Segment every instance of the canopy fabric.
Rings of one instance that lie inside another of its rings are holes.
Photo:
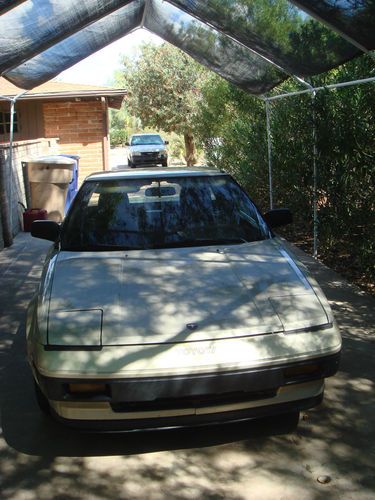
[[[328,26],[330,26],[335,29],[363,50],[371,50],[375,49],[375,32],[374,28],[375,10],[375,2],[372,0],[319,0],[315,1],[305,0],[293,0],[293,3],[326,22]]]
[[[20,3],[25,0],[0,0],[0,14],[6,10],[11,8],[15,7],[16,4]]]
[[[289,76],[307,77],[324,72],[362,53],[375,48],[375,0],[149,0],[0,0],[0,74],[19,87],[29,89],[41,84],[105,46],[138,28],[145,28],[183,50],[201,63],[250,93],[257,95],[267,92]]]
[[[83,28],[73,35],[66,38],[11,70],[4,76],[17,86],[23,88],[32,88],[51,79],[61,72],[105,46],[126,35],[139,26],[143,16],[144,2],[139,0],[134,1],[99,20]]]

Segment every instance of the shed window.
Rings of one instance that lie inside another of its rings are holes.
[[[0,134],[9,134],[10,132],[10,112],[0,112]],[[16,112],[14,114],[14,132],[18,132],[18,116]]]

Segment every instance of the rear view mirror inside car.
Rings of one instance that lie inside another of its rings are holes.
[[[148,197],[154,197],[171,196],[176,195],[176,189],[172,186],[159,186],[161,187],[155,186],[157,187],[150,187],[145,190],[145,196]]]

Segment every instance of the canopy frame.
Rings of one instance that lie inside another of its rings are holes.
[[[9,143],[9,149],[8,162],[3,165],[8,167],[7,171],[5,172],[4,179],[8,178],[8,182],[7,191],[9,194],[9,223],[10,233],[8,236],[8,241],[6,246],[11,246],[13,239],[12,231],[13,223],[13,211],[12,206],[14,194],[14,188],[12,180],[13,172],[13,153],[14,131],[14,122],[15,108],[17,100],[29,91],[25,90],[12,97],[0,95],[0,98],[7,100],[10,104],[10,120]]]
[[[316,259],[318,255],[319,222],[318,211],[318,199],[317,195],[318,187],[318,179],[317,158],[318,154],[315,103],[317,92],[324,90],[329,90],[370,83],[375,83],[375,77],[368,77],[370,78],[361,79],[322,86],[314,87],[310,84],[308,89],[280,94],[273,96],[263,96],[262,99],[265,103],[266,117],[267,142],[268,164],[269,200],[269,205],[272,211],[274,202],[273,183],[272,145],[271,116],[270,103],[277,100],[304,94],[311,94],[312,100],[312,148],[313,146],[312,157],[313,185],[312,202],[313,238],[313,257]]]

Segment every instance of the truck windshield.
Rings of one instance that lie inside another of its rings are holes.
[[[87,250],[105,250],[165,248],[227,244],[238,244],[266,239],[270,237],[268,228],[254,205],[247,195],[233,180],[230,176],[202,176],[153,178],[94,181],[86,181],[78,194],[62,228],[62,249],[82,251]]]
[[[131,146],[144,145],[160,145],[164,144],[164,142],[160,136],[161,135],[144,135],[140,136],[133,136],[131,140]]]

